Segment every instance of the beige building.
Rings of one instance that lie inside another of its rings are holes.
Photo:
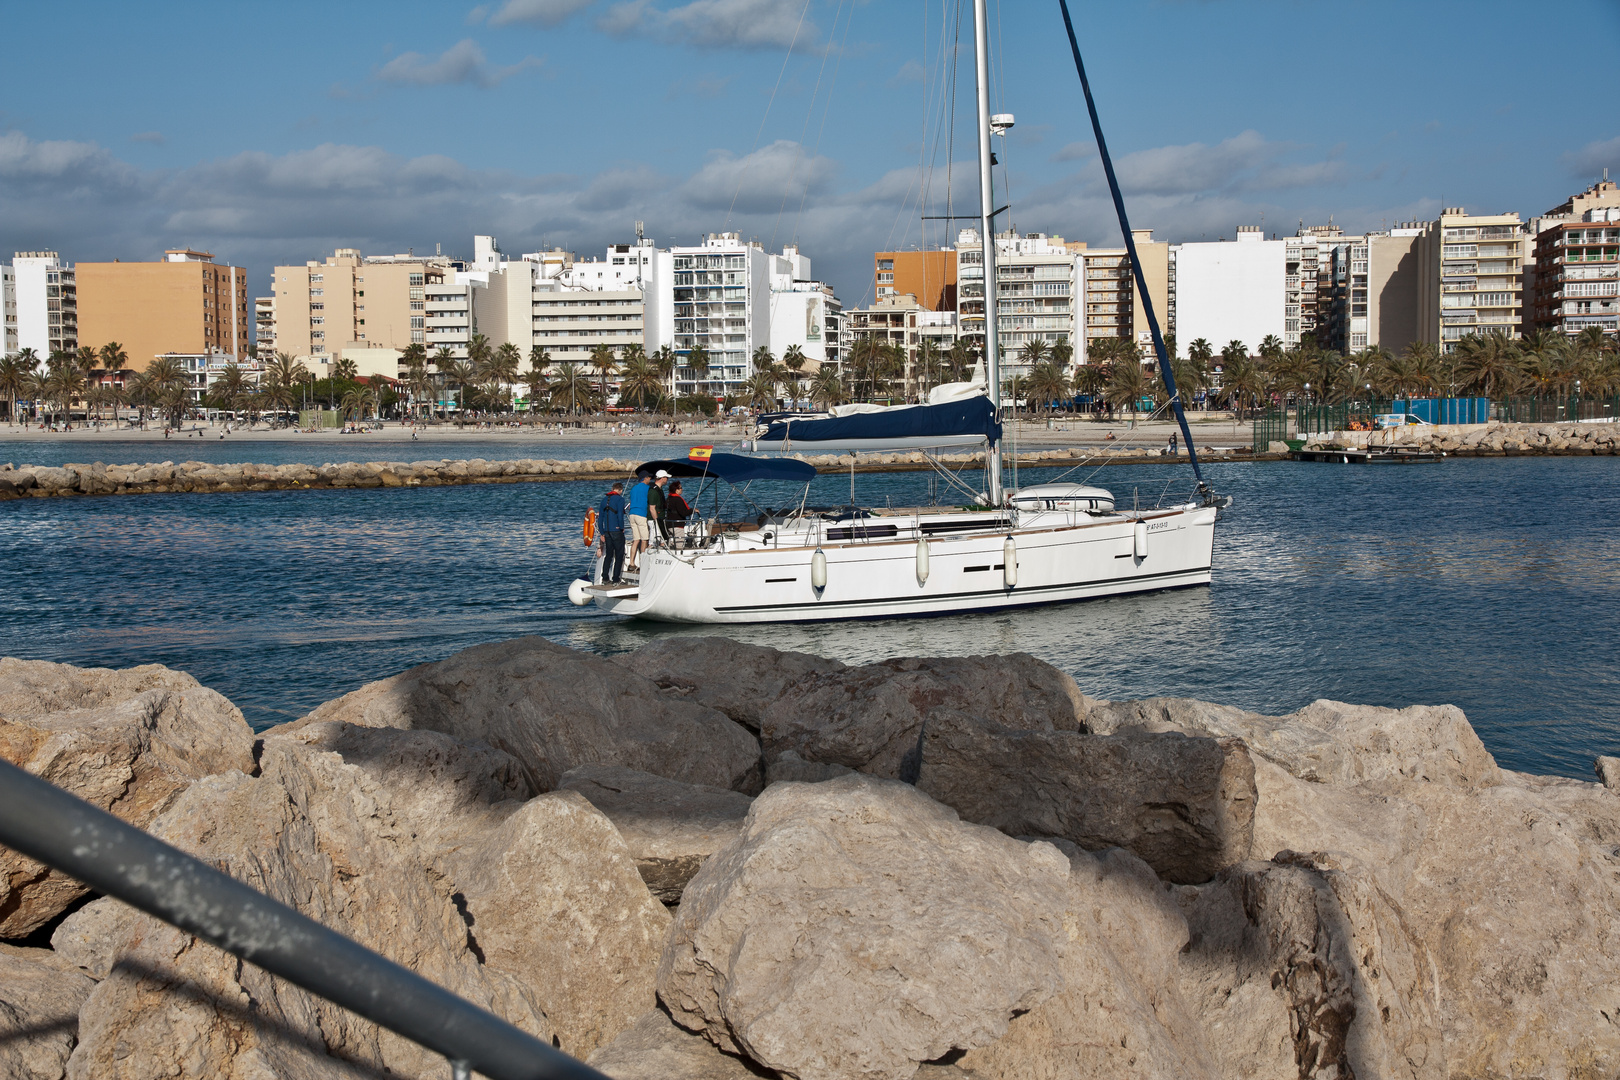
[[[1089,363],[1089,344],[1099,338],[1116,337],[1137,342],[1144,360],[1152,361],[1154,352],[1150,327],[1126,249],[1121,247],[1109,249],[1090,249],[1080,252],[1080,280],[1083,284],[1084,334],[1077,336],[1075,358],[1078,363]],[[1152,230],[1133,230],[1133,237],[1151,302],[1163,333],[1171,333],[1171,252],[1169,243],[1153,241]]]
[[[274,273],[272,332],[275,350],[304,359],[319,378],[325,376],[325,366],[350,348],[361,349],[380,347],[401,350],[413,343],[427,343],[425,290],[453,273],[448,258],[405,255],[365,257],[356,249],[339,249],[322,263],[312,261],[300,266],[276,266]]]
[[[1354,242],[1334,248],[1323,265],[1319,294],[1323,313],[1320,340],[1327,348],[1350,355],[1372,346],[1397,354],[1419,337],[1418,315],[1421,292],[1420,242],[1428,226],[1414,222],[1404,223],[1387,232],[1352,238]]]
[[[1468,215],[1463,207],[1447,208],[1418,240],[1417,340],[1428,342],[1449,353],[1464,336],[1500,331],[1514,338],[1520,337],[1523,314],[1523,279],[1531,241],[1517,212],[1497,215]]]
[[[123,347],[132,370],[144,370],[158,354],[223,355],[238,359],[252,355],[251,313],[244,268],[214,264],[211,253],[177,248],[166,252],[164,261],[148,263],[78,263],[77,270],[79,343],[96,348],[115,341]]]

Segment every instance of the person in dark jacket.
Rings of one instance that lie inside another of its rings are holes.
[[[672,482],[665,500],[664,520],[671,535],[677,544],[684,540],[687,522],[691,515],[691,508],[682,495],[682,483],[678,480]]]
[[[602,582],[606,584],[621,584],[625,558],[625,542],[626,504],[623,494],[623,481],[615,481],[597,508],[598,529],[603,541],[603,557]]]

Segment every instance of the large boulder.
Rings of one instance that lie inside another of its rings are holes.
[[[579,792],[612,821],[632,855],[641,876],[655,897],[667,904],[677,904],[686,885],[708,857],[739,834],[752,801],[747,795],[727,789],[687,784],[620,766],[591,765],[578,767],[563,776],[560,788]]]
[[[845,670],[845,665],[835,659],[747,644],[723,637],[682,635],[660,638],[632,652],[614,657],[616,662],[664,687],[689,693],[691,700],[715,709],[754,730],[759,730],[766,707],[797,681],[811,674],[834,674]]]
[[[1341,855],[1283,853],[1277,862],[1251,862],[1232,867],[1188,899],[1189,940],[1181,960],[1182,994],[1207,1032],[1219,1075],[1333,1080],[1349,1076],[1443,1080],[1449,1074],[1433,996],[1431,959],[1406,922],[1402,910],[1363,869]]]
[[[655,683],[599,656],[571,650],[536,636],[473,647],[440,662],[421,665],[322,705],[297,724],[334,720],[370,727],[434,730],[501,749],[520,763],[533,790],[551,791],[569,769],[586,764],[618,764],[690,783],[757,791],[761,783],[759,748],[756,737],[718,711],[661,690]]]
[[[906,785],[859,774],[819,784],[775,783],[755,802],[740,837],[710,858],[687,888],[658,971],[659,997],[679,1024],[703,1032],[720,1047],[801,1080],[910,1079],[921,1064],[957,1050],[988,1045],[1006,1033],[1010,1018],[1039,1005],[1063,988],[1062,961],[1070,942],[1065,920],[1068,861],[1050,844],[1029,844],[959,820],[956,814]]]
[[[199,778],[221,772],[250,772],[253,768],[253,736],[241,713],[226,699],[185,674],[154,665],[120,671],[0,658],[0,756],[134,825],[144,828]],[[79,882],[9,850],[0,847],[0,938],[22,939],[47,924],[88,892]]]
[[[1092,855],[1065,844],[1072,864],[1066,921],[1071,940],[1063,962],[1064,990],[1027,1013],[1013,1018],[1003,1039],[963,1054],[958,1064],[979,1080],[1105,1080],[1218,1077],[1206,1032],[1180,991],[1180,962],[1190,934],[1174,896],[1143,861],[1119,848]]]
[[[671,918],[642,882],[632,857],[611,821],[575,791],[559,791],[539,796],[523,805],[481,843],[461,849],[449,863],[455,899],[466,915],[468,942],[489,968],[518,976],[548,1018],[561,1050],[582,1057],[611,1040],[655,1004],[654,976]]]
[[[77,1039],[79,1010],[94,984],[47,949],[18,948],[0,943],[0,1074],[13,1080],[60,1080]]]
[[[1044,731],[1080,731],[1088,705],[1072,678],[1048,664],[1021,652],[1003,656],[898,659],[846,670],[803,676],[767,707],[760,726],[767,765],[790,750],[806,761],[836,764],[882,777],[915,780],[923,726],[957,716],[1014,729]]]
[[[936,714],[929,722],[923,739],[918,787],[968,820],[995,827],[1011,835],[1061,836],[1090,851],[1117,845],[1133,851],[1168,880],[1184,883],[1207,881],[1223,868],[1250,856],[1256,798],[1253,761],[1241,740],[1188,737],[1178,733],[1104,736],[1062,731],[1018,731],[958,716]]]
[[[391,813],[389,792],[335,753],[309,749],[289,739],[269,739],[263,746],[260,778],[228,773],[195,783],[152,827],[154,834],[548,1041],[553,1030],[523,980],[481,965],[469,945],[468,926],[452,897],[453,885],[421,864],[407,828]],[[80,1043],[70,1064],[70,1076],[256,1075],[335,1076],[342,1061],[414,1075],[444,1068],[429,1052],[192,937],[104,899],[69,917],[52,937],[55,948],[93,975],[104,975],[81,1011]]]

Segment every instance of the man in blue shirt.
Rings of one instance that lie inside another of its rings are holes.
[[[597,508],[598,524],[604,547],[602,578],[604,584],[621,584],[625,558],[625,535],[626,503],[622,494],[623,481],[615,481]]]
[[[650,537],[648,526],[649,508],[649,491],[652,481],[651,476],[642,476],[630,492],[628,510],[631,534],[630,539],[631,543],[628,569],[639,572],[639,557],[646,548]]]

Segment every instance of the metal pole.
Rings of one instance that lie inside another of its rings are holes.
[[[456,1062],[464,1062],[493,1080],[607,1080],[599,1072],[393,962],[196,859],[6,761],[0,759],[0,843],[198,937]]]
[[[991,136],[990,123],[987,12],[986,0],[974,0],[978,138],[982,244],[984,281],[985,361],[988,394],[994,410],[994,423],[1000,420],[1000,361],[998,331]],[[988,499],[991,506],[1001,506],[1002,500],[1000,440],[990,438],[987,442],[985,467]]]

